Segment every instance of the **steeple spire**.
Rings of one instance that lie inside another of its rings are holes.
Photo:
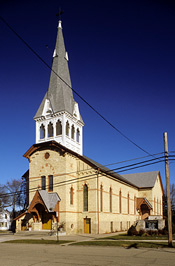
[[[34,119],[41,116],[44,106],[45,99],[48,98],[50,101],[53,109],[53,113],[55,113],[61,111],[66,111],[70,113],[71,114],[73,114],[74,101],[71,86],[72,88],[68,65],[67,54],[65,47],[62,31],[61,21],[59,21],[58,26],[58,32],[57,36],[56,43],[53,55],[52,70],[54,71],[51,71],[50,79],[48,91],[35,116]]]
[[[62,30],[62,24],[60,19],[58,25],[58,30],[55,48],[53,54],[52,70],[51,72],[49,86],[48,90],[34,118],[36,122],[36,142],[46,141],[51,139],[50,135],[53,135],[53,139],[57,141],[66,146],[66,137],[68,134],[65,129],[67,121],[69,125],[66,127],[70,127],[73,121],[76,121],[78,133],[79,135],[83,125],[84,125],[78,109],[78,104],[74,101],[70,76],[68,64],[68,55],[65,48],[64,40]],[[51,128],[55,121],[55,117],[60,117],[60,122],[62,122],[62,127],[64,126],[62,133],[62,139],[56,137],[57,132],[56,128],[52,130]],[[39,134],[39,127],[41,131],[41,126],[44,131],[41,138],[41,132]],[[51,124],[49,129],[54,132],[48,132],[48,123],[52,123]],[[77,153],[82,153],[82,146],[81,148],[81,152],[76,148]],[[72,134],[72,138],[74,141],[74,133],[70,133]],[[69,149],[72,145],[68,145]],[[78,136],[77,138],[79,141],[80,139]],[[71,117],[72,121],[69,121]],[[74,124],[74,130],[76,128]]]

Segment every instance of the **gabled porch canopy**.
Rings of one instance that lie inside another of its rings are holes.
[[[147,219],[150,215],[150,210],[152,210],[152,206],[149,201],[145,198],[137,198],[137,209],[142,220],[143,220]]]
[[[151,203],[145,198],[137,198],[137,210],[140,210],[141,209],[141,205],[144,204],[148,207],[149,210],[153,209]]]
[[[48,193],[47,191],[43,190],[37,190],[31,202],[27,211],[27,213],[36,213],[37,217],[37,220],[40,221],[41,217],[41,213],[45,212],[48,213],[58,212],[59,210],[59,203],[61,199],[59,197],[57,193]]]

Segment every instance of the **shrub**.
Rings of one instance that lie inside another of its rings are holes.
[[[168,235],[168,232],[164,227],[163,231],[163,235]]]
[[[157,236],[158,234],[158,230],[148,230],[147,233],[151,236]]]
[[[138,233],[139,236],[143,236],[146,232],[145,230],[141,229],[140,229]]]
[[[149,236],[152,236],[153,235],[153,231],[152,230],[148,230],[147,232]]]
[[[168,232],[166,228],[162,229],[159,229],[158,231],[158,235],[168,235]]]
[[[144,237],[148,237],[150,235],[146,232],[142,235]]]
[[[158,235],[164,235],[164,230],[163,229],[159,229],[158,231]]]
[[[133,236],[136,235],[134,236],[138,235],[138,233],[135,227],[135,226],[132,225],[128,230],[127,234],[129,235],[127,236]]]
[[[172,232],[174,235],[175,231],[175,224],[173,222],[172,224]]]

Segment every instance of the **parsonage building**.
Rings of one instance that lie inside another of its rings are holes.
[[[62,227],[66,234],[91,233],[103,233],[126,230],[138,220],[143,220],[149,217],[154,216],[162,217],[162,204],[163,188],[159,171],[138,174],[120,175],[92,160],[83,155],[83,129],[84,123],[79,110],[78,103],[74,101],[68,63],[68,57],[65,47],[62,31],[62,24],[59,20],[55,49],[53,53],[53,60],[49,86],[48,90],[42,101],[34,118],[36,125],[36,143],[30,147],[24,155],[29,161],[29,169],[24,175],[28,185],[27,193],[28,199],[28,206],[27,211],[16,218],[16,230],[51,230],[57,228],[57,218],[59,227]]]

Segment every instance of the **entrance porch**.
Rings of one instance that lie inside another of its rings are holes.
[[[27,211],[21,216],[16,218],[16,221],[18,221],[18,231],[25,231],[27,230],[32,231],[51,230],[55,230],[57,229],[57,225],[59,221],[59,205],[60,199],[57,193],[48,193],[47,191],[43,190],[37,190],[31,202]]]

